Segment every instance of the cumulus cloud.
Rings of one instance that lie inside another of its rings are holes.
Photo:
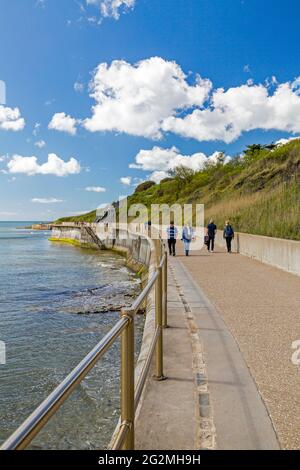
[[[255,129],[284,131],[291,133],[300,132],[300,76],[291,82],[279,83],[275,76],[261,84],[255,84],[252,79],[237,87],[213,89],[212,82],[197,75],[195,79],[186,75],[177,63],[157,57],[152,57],[133,64],[118,59],[110,64],[102,63],[96,68],[90,87],[92,97],[95,101],[92,111],[92,116],[82,121],[83,127],[92,132],[112,131],[155,139],[160,139],[168,132],[200,141],[221,141],[229,143],[237,139],[244,133]],[[76,121],[62,113],[63,120],[67,117],[72,120],[71,129],[76,132]]]
[[[44,204],[49,204],[62,203],[63,201],[63,200],[51,197],[52,198],[33,198],[32,197],[31,202],[35,203]]]
[[[222,89],[215,90],[211,97],[209,106],[202,110],[196,109],[183,117],[172,116],[165,120],[162,126],[164,130],[202,141],[217,140],[229,143],[235,140],[245,132],[256,129],[285,131],[295,133],[300,131],[300,108],[299,83],[295,81],[281,84],[273,84],[275,88],[274,92],[270,93],[267,85],[254,85],[248,84],[226,90]]]
[[[14,108],[14,109],[0,105],[0,129],[4,130],[19,131],[24,129],[25,125],[25,120],[21,116],[20,110],[18,108]]]
[[[136,0],[86,0],[87,5],[95,5],[99,7],[103,17],[111,17],[118,20],[121,12],[124,12],[134,8]]]
[[[68,133],[72,135],[75,135],[77,131],[77,120],[75,119],[63,112],[59,113],[57,113],[53,116],[51,121],[48,126],[49,129],[55,130]]]
[[[121,177],[120,180],[121,183],[126,186],[130,186],[132,182],[132,178],[130,177]]]
[[[100,131],[110,131],[123,132],[128,134],[153,138],[162,138],[161,130],[166,119],[171,116],[175,116],[178,110],[184,110],[196,106],[201,107],[208,96],[212,83],[208,80],[203,80],[197,76],[195,85],[189,85],[181,68],[174,62],[164,60],[158,57],[153,57],[132,65],[124,61],[113,61],[110,65],[103,63],[97,67],[91,84],[92,96],[96,102],[93,108],[93,116],[83,122],[86,129],[93,132]]]
[[[135,163],[130,164],[130,168],[133,168],[152,172],[148,178],[156,182],[158,182],[168,176],[168,172],[182,165],[195,171],[203,169],[205,165],[210,164],[215,165],[219,160],[221,155],[224,155],[220,152],[214,152],[212,155],[208,156],[201,152],[190,155],[182,155],[178,149],[174,146],[170,148],[166,149],[156,146],[149,150],[142,150],[135,156]],[[224,162],[227,163],[231,160],[231,157],[225,156]]]
[[[106,188],[98,186],[88,186],[90,187],[86,187],[86,191],[91,192],[102,193],[106,192]]]
[[[29,157],[17,155],[14,155],[11,160],[7,163],[8,172],[14,174],[24,174],[29,176],[38,175],[54,175],[59,177],[63,177],[68,175],[80,173],[81,169],[80,163],[74,158],[70,158],[70,160],[66,162],[60,158],[55,154],[48,154],[48,160],[44,163],[39,165],[37,157],[33,156]]]

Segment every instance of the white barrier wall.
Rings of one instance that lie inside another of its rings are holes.
[[[234,242],[233,243],[233,250],[241,254],[286,271],[300,276],[300,241],[287,240],[263,236],[253,235],[242,233],[236,233]],[[216,245],[225,247],[225,241],[223,238],[223,232],[219,231],[216,238]]]

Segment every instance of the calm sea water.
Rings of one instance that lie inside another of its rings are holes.
[[[17,228],[30,223],[0,223],[0,340],[6,342],[7,356],[6,365],[0,365],[0,442],[10,435],[35,408],[80,361],[109,330],[120,316],[113,307],[131,301],[129,294],[134,296],[139,288],[137,279],[124,265],[123,259],[113,253],[81,249],[48,241],[49,232],[34,232]],[[32,444],[30,448],[57,449],[84,449],[105,448],[116,425],[119,413],[119,343],[117,343],[95,367]],[[143,319],[139,319],[137,327],[141,337]],[[94,313],[104,311],[106,303],[112,311],[104,313]]]

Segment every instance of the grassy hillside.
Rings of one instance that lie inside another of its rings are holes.
[[[246,150],[243,157],[235,157],[230,163],[224,165],[222,157],[217,165],[209,165],[201,171],[195,173],[184,168],[180,167],[168,178],[157,185],[145,184],[137,188],[134,194],[129,197],[129,205],[135,203],[142,203],[149,207],[153,204],[193,203],[205,203],[205,219],[213,218],[220,227],[224,224],[225,219],[229,218],[236,230],[256,234],[300,240],[300,138],[281,147],[253,145]],[[71,220],[81,220],[76,217]]]
[[[55,221],[57,222],[54,223],[71,222],[78,222],[83,221],[91,223],[95,220],[96,216],[96,210],[88,213],[76,216],[68,217],[61,218]]]

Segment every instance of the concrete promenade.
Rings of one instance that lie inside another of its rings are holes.
[[[291,362],[291,343],[300,338],[300,278],[237,254],[229,255],[219,248],[212,255],[205,250],[194,252],[188,258],[181,256],[170,258],[169,295],[169,328],[164,331],[166,382],[148,381],[141,413],[138,418],[136,431],[137,449],[257,449],[300,448],[300,369]]]

